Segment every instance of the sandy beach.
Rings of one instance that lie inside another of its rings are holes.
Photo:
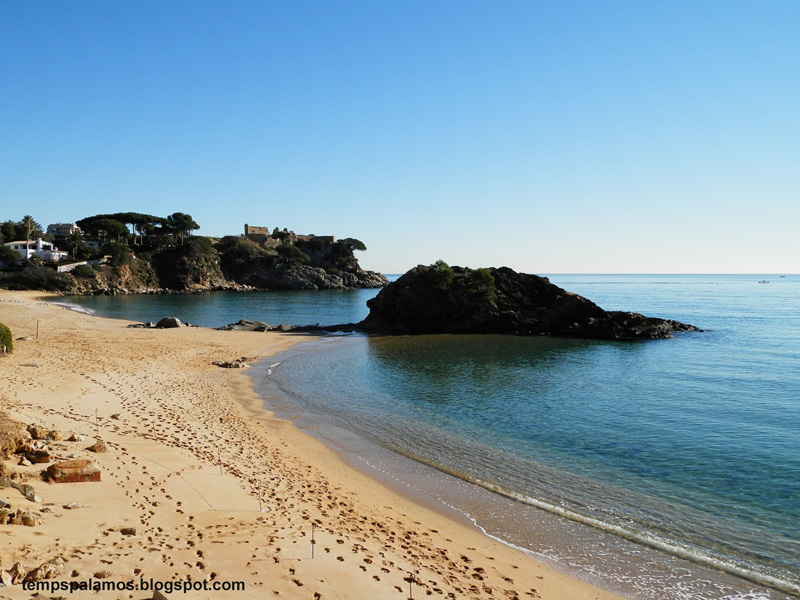
[[[37,526],[0,525],[0,569],[8,571],[18,562],[27,572],[59,556],[65,565],[54,581],[159,582],[207,581],[208,590],[180,591],[184,598],[297,598],[320,599],[490,598],[609,599],[617,596],[555,571],[461,523],[406,499],[351,467],[326,446],[262,409],[262,404],[244,370],[214,367],[212,361],[273,355],[309,338],[291,333],[219,331],[201,328],[154,330],[126,328],[127,322],[93,317],[38,300],[40,293],[0,291],[0,321],[10,327],[16,340],[13,354],[0,358],[0,409],[13,420],[60,432],[63,439],[47,446],[55,460],[94,459],[101,472],[101,482],[47,483],[40,476],[46,464],[19,466],[17,458],[5,461],[6,468],[28,476],[42,502],[30,502],[12,487],[0,490],[13,509],[23,507],[41,519]],[[152,590],[45,592],[44,597],[151,599]],[[0,588],[0,598],[30,598],[33,593],[18,584]],[[86,449],[100,437],[109,450],[98,455]],[[225,587],[242,581],[243,591],[210,590],[213,584]],[[75,500],[82,508],[63,508]],[[74,433],[82,441],[65,441]]]

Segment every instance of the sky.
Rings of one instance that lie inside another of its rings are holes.
[[[200,225],[197,235],[242,234],[244,224],[361,239],[369,249],[358,256],[363,267],[393,274],[439,260],[468,267],[505,266],[531,273],[797,273],[800,251],[800,1],[479,1],[473,0],[319,1],[57,1],[0,2],[0,221],[31,215],[43,225],[109,212],[190,213]]]

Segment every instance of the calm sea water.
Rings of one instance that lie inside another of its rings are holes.
[[[589,298],[607,309],[633,310],[695,324],[706,330],[651,342],[629,343],[493,336],[341,337],[303,345],[281,356],[260,375],[274,409],[301,417],[301,423],[371,463],[463,512],[488,533],[633,598],[782,598],[800,594],[800,345],[800,276],[554,276],[552,282]],[[244,318],[295,323],[359,321],[366,313],[363,303],[375,290],[357,292],[157,296],[77,299],[82,305],[105,315],[148,321],[173,314],[199,324],[218,325]],[[438,477],[394,461],[388,450],[437,469]]]
[[[70,296],[47,300],[59,302],[77,310],[85,311],[102,316],[144,322],[151,321],[156,322],[163,317],[178,317],[181,321],[204,327],[218,327],[244,319],[263,321],[272,325],[282,324],[303,325],[333,325],[360,321],[366,317],[369,311],[365,303],[380,291],[375,289],[353,290],[279,291],[238,293],[234,292],[216,292],[192,294],[94,296]]]

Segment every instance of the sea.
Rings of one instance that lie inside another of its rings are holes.
[[[552,275],[551,282],[588,298],[607,310],[623,310],[679,320],[702,328],[664,340],[624,342],[490,335],[439,335],[397,336],[333,335],[297,345],[289,351],[263,361],[252,372],[267,408],[338,450],[352,464],[421,503],[461,520],[557,569],[630,598],[764,600],[800,597],[800,275]],[[332,325],[359,321],[369,313],[365,304],[378,290],[224,293],[192,295],[68,297],[57,301],[100,316],[148,321],[171,315],[201,326],[216,327],[244,318],[274,323]]]

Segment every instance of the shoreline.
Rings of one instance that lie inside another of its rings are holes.
[[[3,387],[3,410],[25,424],[39,421],[50,427],[94,437],[94,410],[101,414],[99,429],[111,452],[93,457],[102,470],[103,482],[48,485],[34,480],[40,466],[11,468],[30,472],[42,505],[22,501],[31,511],[46,507],[40,527],[3,526],[2,569],[20,560],[30,569],[57,555],[67,562],[61,580],[91,576],[95,569],[110,571],[117,580],[149,577],[165,580],[214,578],[219,581],[244,581],[248,597],[401,598],[410,584],[417,594],[457,598],[529,597],[610,599],[619,597],[556,571],[493,539],[405,498],[353,468],[332,450],[287,421],[270,417],[249,378],[240,372],[220,371],[210,360],[245,355],[271,356],[299,342],[293,334],[214,331],[202,328],[154,331],[126,329],[123,321],[90,316],[37,300],[41,292],[0,292],[0,320],[11,327],[14,337],[35,335],[36,320],[41,319],[43,336],[38,341],[20,341],[0,366],[12,373]],[[74,498],[90,508],[69,512],[60,508]],[[82,446],[63,442],[64,453],[87,455]],[[12,598],[28,597],[19,585],[2,589]],[[125,538],[117,532],[122,526],[136,526],[136,535]],[[76,592],[72,597],[97,597],[93,592]],[[188,593],[187,598],[206,598],[205,594]]]
[[[268,403],[267,409],[279,417],[292,421],[298,429],[318,440],[340,455],[351,466],[393,490],[443,515],[479,530],[485,535],[569,575],[628,597],[655,598],[776,598],[785,593],[795,597],[796,592],[781,580],[768,581],[763,573],[743,572],[732,564],[709,564],[701,555],[654,537],[650,539],[572,513],[563,506],[544,503],[444,469],[426,460],[383,445],[309,406],[268,376],[286,362],[303,353],[337,352],[332,345],[346,340],[331,340],[320,342],[309,341],[275,356],[249,374],[252,378],[263,377],[257,388],[270,394],[283,396],[285,401]],[[520,515],[516,526],[509,526],[491,515],[514,512]],[[603,560],[585,551],[586,546],[604,548]]]

